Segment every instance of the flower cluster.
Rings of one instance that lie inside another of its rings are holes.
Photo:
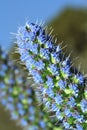
[[[53,129],[53,130],[57,127],[55,125],[55,128],[53,124],[56,123],[54,120],[51,121],[47,113],[43,111],[43,106],[42,104],[39,108],[38,104],[39,104],[37,96],[39,95],[36,95],[34,90],[31,86],[30,82],[27,81],[24,76],[21,72],[21,70],[10,61],[8,56],[0,47],[0,104],[2,104],[6,109],[10,111],[11,119],[16,120],[19,125],[23,126],[25,130],[48,130]]]
[[[29,73],[33,78],[36,84],[38,84],[38,85],[43,97],[43,101],[45,105],[49,110],[50,111],[54,112],[58,120],[62,122],[65,129],[76,130],[82,130],[87,128],[87,88],[85,82],[84,76],[79,72],[77,71],[73,71],[75,67],[72,67],[72,63],[70,60],[69,56],[65,58],[65,56],[60,45],[54,45],[54,43],[51,36],[46,33],[45,29],[44,29],[40,26],[36,24],[27,22],[25,25],[19,28],[16,36],[17,40],[18,50],[19,48],[20,58],[21,60],[26,66],[29,71]]]

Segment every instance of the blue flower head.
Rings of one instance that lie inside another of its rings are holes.
[[[25,64],[30,74],[34,80],[36,84],[38,84],[39,89],[41,92],[43,99],[45,105],[46,102],[46,106],[50,106],[48,108],[55,113],[55,115],[60,122],[61,120],[63,124],[66,129],[75,129],[83,127],[85,129],[87,126],[87,116],[85,116],[87,109],[85,106],[87,103],[86,104],[86,99],[83,100],[83,98],[87,98],[85,93],[85,88],[86,88],[84,76],[79,72],[71,71],[75,68],[70,66],[72,66],[71,62],[69,58],[65,56],[60,46],[61,45],[56,45],[49,34],[46,33],[45,29],[44,29],[40,26],[36,24],[27,22],[24,27],[22,31],[19,29],[17,33],[17,44],[18,46],[21,59]],[[76,113],[80,113],[78,114],[83,116],[84,121],[83,122],[74,116],[70,116]],[[23,47],[26,43],[28,47],[25,50],[25,46],[23,49]],[[80,124],[81,127],[80,127],[76,124]],[[22,47],[22,54],[21,51],[21,45]],[[26,51],[26,56],[25,54]]]

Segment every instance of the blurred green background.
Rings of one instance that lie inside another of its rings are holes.
[[[86,74],[87,72],[87,9],[75,9],[69,8],[64,11],[57,17],[50,22],[49,25],[53,27],[54,31],[53,32],[53,36],[54,34],[56,38],[57,36],[58,42],[59,43],[63,42],[62,47],[67,46],[64,49],[65,54],[68,55],[71,53],[71,58],[73,62],[76,67],[77,68],[81,67],[80,70],[81,72]],[[72,54],[71,52],[72,50]]]
[[[0,105],[0,130],[19,130],[23,129],[19,126],[17,126],[15,121],[11,120],[9,111],[5,110],[5,108],[4,107]]]

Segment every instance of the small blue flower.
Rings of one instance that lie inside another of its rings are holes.
[[[82,100],[80,104],[81,105],[81,109],[83,112],[83,113],[87,112],[87,100],[83,99]]]
[[[80,124],[76,124],[76,126],[77,130],[83,130],[82,126]]]
[[[55,102],[59,105],[63,102],[62,96],[58,94],[57,94],[55,98]]]
[[[54,98],[54,93],[52,89],[53,88],[47,88],[46,90],[46,94],[50,96],[48,97]]]
[[[5,82],[0,82],[0,89],[4,89],[6,87],[4,83]]]
[[[0,94],[0,98],[3,98],[6,94],[5,90],[4,92],[3,90]]]
[[[18,44],[20,47],[21,44],[22,39],[24,42],[25,38],[24,40],[25,36],[24,38],[25,31],[25,27],[19,27],[18,32],[17,30],[18,35],[16,35],[16,37],[18,40]],[[20,36],[21,36],[21,37],[20,38]]]
[[[76,96],[77,98],[79,90],[78,89],[78,85],[76,84],[70,84],[69,86],[71,90],[73,90],[75,98]]]
[[[23,81],[24,80],[20,77],[17,78],[17,83],[21,84]]]
[[[26,65],[27,69],[31,72],[33,67],[34,67],[35,63],[35,61],[32,56],[29,55],[28,59],[26,61]]]
[[[79,72],[76,76],[76,79],[78,79],[79,84],[84,84],[84,78],[82,74],[80,73]]]
[[[76,104],[75,99],[72,97],[70,97],[68,102],[66,103],[71,107],[69,108],[73,108]]]
[[[64,112],[67,117],[71,117],[72,115],[72,114],[68,108],[65,108]]]
[[[7,65],[3,64],[2,63],[1,68],[4,72],[5,71],[8,69]]]
[[[31,43],[31,45],[29,49],[33,54],[38,54],[38,44],[33,43],[35,44]],[[30,44],[30,43],[29,42],[29,44]]]
[[[60,111],[58,111],[60,110],[56,111],[56,115],[58,119],[58,120],[62,121],[63,117]]]
[[[51,51],[53,47],[53,43],[50,41],[46,41],[45,45],[44,43],[45,48],[50,48],[50,52]]]
[[[53,64],[50,64],[49,67],[48,67],[53,75],[58,76],[59,75],[59,71],[57,66]]]
[[[11,119],[16,120],[18,120],[19,116],[13,111],[11,113]]]
[[[21,51],[20,52],[22,55],[24,53],[24,49],[28,49],[26,48],[26,44],[23,44],[22,42],[19,44],[17,45],[21,48],[17,51]]]
[[[29,61],[29,57],[30,58],[28,54],[30,53],[26,52],[23,54],[22,54],[20,58],[21,58],[21,62],[22,60],[23,62],[27,60],[28,59]]]
[[[67,58],[63,61],[62,62],[62,66],[64,67],[68,66],[66,67],[70,67],[71,63],[70,65],[70,60],[71,59]]]
[[[56,51],[58,54],[61,50],[61,47],[59,46],[60,45],[56,46]]]
[[[0,101],[3,106],[6,106],[7,104],[7,100],[5,99],[3,99]]]
[[[85,121],[83,117],[83,115],[81,115],[77,112],[73,112],[75,113],[72,113],[72,115],[76,120],[77,121],[80,123],[83,123]]]
[[[27,101],[29,105],[32,104],[33,100],[32,98],[28,98],[28,100]]]
[[[14,82],[14,79],[10,78],[9,77],[8,82],[9,85],[14,84],[15,80]]]
[[[35,110],[34,106],[30,106],[28,110],[31,115],[35,114]]]
[[[52,111],[57,112],[55,111],[60,111],[60,110],[54,102],[52,105]]]
[[[29,88],[26,89],[27,94],[32,95],[33,91],[32,93],[32,90]]]
[[[45,65],[41,59],[40,61],[36,61],[35,64],[36,69],[37,67],[37,70],[43,70],[45,66]]]
[[[0,76],[3,77],[5,76],[5,72],[2,70],[0,70]]]
[[[45,104],[45,105],[47,108],[50,108],[50,102],[49,101],[46,101],[44,104]],[[44,99],[43,99],[44,100]],[[44,102],[44,101],[43,102]]]
[[[71,76],[70,69],[70,67],[66,66],[65,67],[61,67],[61,71],[64,75],[63,74],[64,78],[68,79],[69,76]]]
[[[69,129],[70,127],[70,125],[67,121],[63,120],[63,124],[66,129]]]
[[[46,127],[46,123],[42,120],[40,120],[39,123],[41,128],[44,129]]]
[[[85,121],[83,117],[83,115],[78,115],[77,121],[81,123]]]
[[[40,51],[40,56],[45,59],[48,60],[49,60],[50,57],[49,56],[50,53],[49,52],[47,49],[41,48]]]
[[[23,127],[27,126],[28,124],[28,122],[23,118],[19,120],[21,121],[20,122]]]
[[[17,104],[17,108],[20,109],[24,108],[23,107],[23,106],[19,101]]]
[[[9,101],[7,102],[13,102],[14,98],[13,100],[13,97],[9,96],[7,100]]]
[[[41,99],[43,100],[43,102],[47,108],[50,108],[50,101],[46,100],[48,99],[46,98]]]
[[[30,119],[28,120],[33,122],[35,119],[34,115],[30,115],[28,119]]]
[[[61,79],[58,81],[58,87],[59,85],[60,89],[65,89],[67,85],[66,81],[65,81]]]
[[[60,63],[61,60],[59,56],[60,54],[61,53],[53,52],[52,51],[51,56],[52,63]]]
[[[19,94],[18,97],[21,101],[22,100],[24,99],[24,94]]]
[[[11,86],[9,89],[8,87],[8,92],[11,93],[13,92],[13,88]]]
[[[27,41],[34,41],[36,36],[34,32],[29,32],[29,39],[28,37]]]
[[[24,116],[25,112],[23,109],[18,109],[18,111],[19,115]]]
[[[45,35],[39,35],[38,38],[38,40],[40,44],[44,44],[46,42],[47,38]]]
[[[38,130],[38,126],[32,125],[34,126],[30,126],[26,129],[29,130]]]
[[[36,25],[37,24],[26,22],[25,28],[26,26],[30,33],[32,31],[35,35],[36,37],[37,32],[40,32],[41,31],[41,27]]]
[[[39,71],[34,70],[31,72],[35,82],[38,83],[43,83],[43,80],[41,76],[38,72]]]
[[[47,79],[46,84],[49,88],[53,88],[54,86],[53,79],[49,76],[47,76]]]

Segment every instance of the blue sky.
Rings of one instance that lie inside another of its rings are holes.
[[[27,19],[31,22],[35,22],[38,17],[39,22],[41,20],[47,22],[45,21],[51,20],[54,16],[65,8],[65,7],[70,6],[78,8],[81,7],[87,7],[87,0],[0,0],[0,46],[1,44],[4,48],[9,49],[11,47],[13,38],[15,38],[9,33],[14,32],[14,34],[17,30],[17,27],[24,24],[25,23]]]

